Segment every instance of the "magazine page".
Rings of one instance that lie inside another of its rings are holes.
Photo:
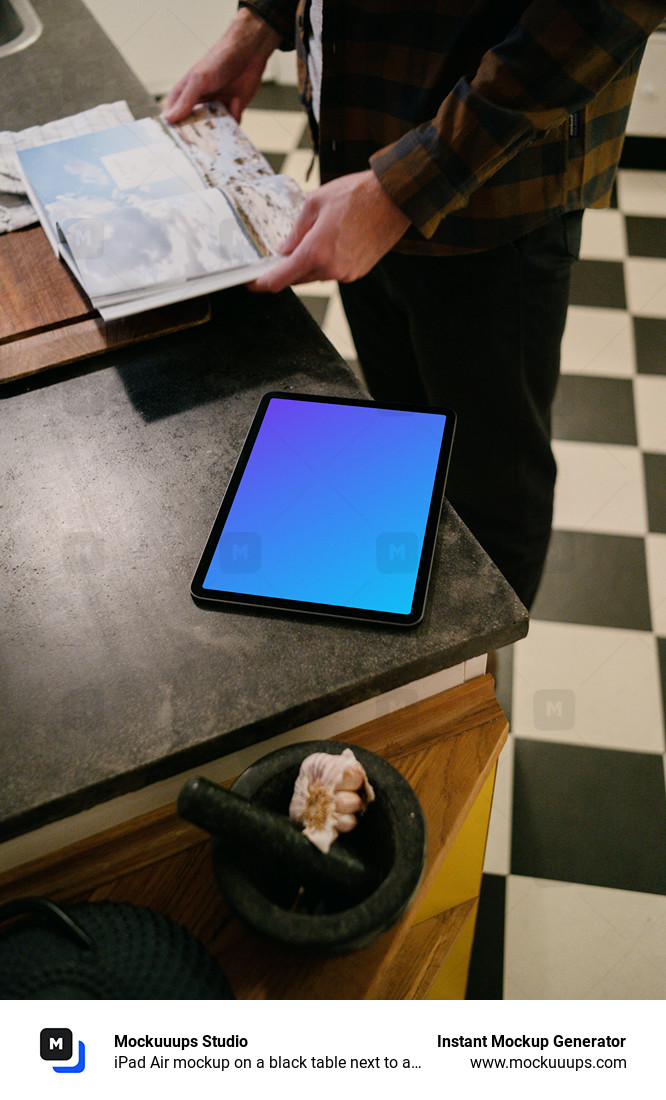
[[[118,101],[110,104],[102,104],[76,114],[53,120],[40,126],[32,126],[18,132],[6,131],[0,132],[0,234],[39,222],[39,216],[27,197],[24,180],[17,161],[17,153],[23,149],[56,141],[133,121],[134,117],[126,101]]]
[[[108,213],[120,207],[134,207],[145,200],[160,199],[200,190],[203,184],[197,170],[184,153],[174,142],[158,119],[145,119],[19,151],[17,155],[29,192],[39,213],[42,224],[54,247],[58,251],[57,224],[63,229],[68,223],[86,218],[98,219],[100,225]]]
[[[104,321],[112,321],[198,297],[249,282],[258,277],[280,261],[276,258],[264,258],[245,266],[232,268],[213,274],[200,276],[185,283],[165,284],[151,291],[143,290],[134,294],[128,299],[121,297],[113,297],[103,300],[98,299],[92,303]]]
[[[145,290],[155,291],[159,286],[186,282],[201,276],[248,265],[260,258],[256,247],[242,230],[229,203],[219,190],[209,189],[113,207],[104,213],[102,230],[96,239],[91,230],[91,219],[76,219],[60,228],[78,270],[82,282],[94,303],[118,295],[126,297]]]
[[[228,183],[242,180],[251,181],[274,174],[269,162],[255,147],[223,105],[217,102],[210,102],[196,108],[187,118],[175,124],[164,123],[166,130],[197,167],[202,177],[209,186],[224,189]]]
[[[63,257],[104,319],[113,319],[239,283],[248,282],[277,261],[278,247],[292,228],[305,195],[291,177],[276,174],[221,104],[203,106],[176,127],[157,119],[145,119],[21,151],[18,160],[32,200],[56,252]]]
[[[289,175],[276,175],[268,162],[250,141],[222,104],[213,102],[198,108],[183,121],[167,128],[198,168],[202,177],[210,186],[222,190],[233,205],[245,230],[264,254],[274,255],[294,224],[305,197],[297,183]]]

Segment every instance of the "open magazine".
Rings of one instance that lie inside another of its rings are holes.
[[[17,155],[28,194],[54,250],[67,264],[104,320],[111,320],[252,280],[277,261],[277,248],[289,233],[305,197],[292,177],[276,174],[220,103],[202,106],[185,120],[172,126],[160,118],[148,118],[22,150]]]

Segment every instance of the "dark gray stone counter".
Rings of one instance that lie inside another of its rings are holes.
[[[0,130],[18,130],[72,114],[108,102],[125,99],[137,118],[157,113],[156,103],[112,45],[85,5],[76,0],[29,0],[45,27],[39,39],[27,48],[0,60]]]
[[[211,323],[0,389],[0,841],[229,753],[518,639],[527,632],[527,614],[515,595],[452,511],[444,508],[425,620],[409,632],[277,614],[203,609],[190,599],[189,584],[259,399],[269,389],[354,397],[361,389],[292,292],[262,298],[239,288],[215,296]],[[46,29],[38,43],[0,63],[0,126],[17,129],[124,97],[138,117],[155,112],[154,104],[79,0],[33,0]]]
[[[361,390],[293,293],[257,298],[242,288],[217,295],[210,323],[91,361],[87,369],[54,372],[0,389],[0,577],[0,750],[3,778],[0,788],[0,840],[286,730],[513,641],[527,632],[527,615],[515,595],[451,509],[445,506],[425,619],[416,629],[384,628],[263,612],[204,609],[193,602],[188,587],[260,396],[269,389],[353,397]]]

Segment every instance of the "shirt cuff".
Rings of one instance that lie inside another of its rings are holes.
[[[468,190],[463,190],[457,186],[428,151],[429,144],[439,143],[441,148],[441,138],[432,124],[428,123],[415,128],[396,141],[373,154],[370,159],[370,165],[384,190],[426,239],[431,238],[445,215],[465,205],[471,190],[469,176],[467,172]],[[452,174],[457,162],[456,154],[450,151]],[[466,174],[462,164],[457,164],[461,176]]]
[[[282,40],[278,48],[285,51],[293,50],[295,45],[295,22],[296,4],[295,0],[288,0],[288,2],[278,3],[273,0],[239,0],[238,6],[250,8],[258,15],[274,30],[281,36]]]

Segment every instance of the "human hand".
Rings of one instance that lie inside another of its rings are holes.
[[[408,218],[384,191],[372,169],[344,176],[325,184],[309,194],[292,231],[279,250],[286,257],[267,273],[249,284],[251,290],[277,292],[288,286],[319,280],[353,281],[368,273],[403,235],[410,223]]]
[[[217,98],[224,104],[236,121],[240,122],[242,113],[257,91],[268,59],[281,40],[279,35],[263,20],[248,8],[240,8],[222,38],[174,85],[167,98],[162,114],[172,124],[188,116],[198,103]]]

